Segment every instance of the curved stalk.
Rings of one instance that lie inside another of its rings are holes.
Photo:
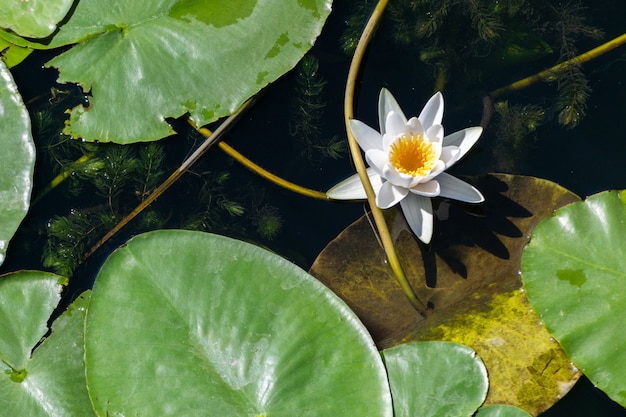
[[[382,212],[376,205],[376,196],[366,171],[366,167],[362,157],[360,148],[350,129],[349,121],[354,118],[353,100],[357,76],[368,44],[389,0],[379,0],[360,38],[350,66],[346,86],[344,104],[344,117],[350,150],[357,171],[365,190],[372,214],[385,251],[388,263],[406,297],[411,304],[420,314],[425,315],[426,307],[416,296],[405,275],[394,247],[387,225]]]
[[[84,259],[88,258],[92,254],[118,232],[161,195],[191,167],[209,148],[217,142],[224,133],[228,130],[244,111],[250,106],[254,99],[253,97],[246,102],[234,113],[225,120],[202,144],[195,152],[191,155],[158,187],[143,201],[117,224],[104,236],[85,254]]]
[[[238,162],[253,172],[283,188],[302,195],[316,199],[327,200],[329,199],[326,193],[304,187],[286,180],[268,171],[257,165],[226,143],[222,141],[218,143],[218,147]]]
[[[577,65],[585,63],[626,43],[626,33],[625,33],[605,43],[578,56],[533,75],[517,81],[507,86],[494,90],[488,94],[491,97],[496,97],[518,90],[525,88],[540,81],[549,82],[555,80],[555,75],[572,65]]]
[[[251,171],[281,187],[296,193],[309,197],[324,200],[328,199],[327,195],[323,192],[322,192],[304,187],[286,180],[268,171],[256,164],[223,141],[220,141],[217,146],[228,155]],[[212,134],[207,128],[199,128],[198,130],[204,137],[208,137]]]

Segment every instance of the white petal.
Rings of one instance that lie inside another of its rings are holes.
[[[442,149],[439,159],[445,164],[446,169],[456,163],[459,159],[460,149],[454,146],[447,146]]]
[[[439,182],[441,189],[440,196],[470,203],[479,203],[484,201],[484,197],[476,188],[465,182],[451,175],[444,172],[437,176],[437,181]]]
[[[385,126],[387,114],[392,111],[400,115],[404,122],[406,123],[406,117],[400,107],[396,100],[390,92],[386,88],[382,88],[379,97],[378,108],[379,124],[380,128],[383,135],[386,133]]]
[[[438,124],[434,125],[432,125],[425,133],[426,139],[427,137],[430,142],[442,143],[444,135],[444,130],[442,125]]]
[[[384,176],[384,168],[388,161],[388,157],[386,153],[379,150],[374,149],[365,153],[366,160],[371,168],[379,175]]]
[[[456,132],[443,138],[443,142],[444,146],[455,146],[460,148],[461,152],[458,159],[462,158],[476,142],[479,138],[482,132],[482,127],[470,127]]]
[[[406,132],[406,122],[401,115],[394,111],[390,111],[392,112],[387,113],[385,124],[385,133],[395,136]]]
[[[381,176],[385,179],[390,182],[394,185],[403,188],[409,188],[414,185],[420,181],[415,181],[415,178],[407,174],[402,173],[397,171],[390,163],[386,163]]]
[[[379,132],[378,132],[364,123],[355,119],[349,121],[350,128],[360,147],[365,151],[372,149],[382,149],[382,137]]]
[[[401,187],[397,187],[387,181],[382,184],[382,186],[376,196],[376,204],[379,208],[384,209],[390,208],[396,204],[404,199],[408,194],[408,189]]]
[[[421,241],[427,244],[430,242],[433,232],[433,213],[431,200],[427,197],[414,194],[411,194],[401,201],[401,207],[407,222],[413,231]]]
[[[434,167],[431,170],[429,174],[421,178],[419,182],[421,183],[425,183],[430,181],[442,173],[446,168],[445,164],[442,160],[438,160]]]
[[[440,185],[436,179],[434,179],[427,182],[417,184],[417,185],[409,189],[409,191],[415,194],[424,196],[429,197],[437,197],[440,193]]]
[[[431,97],[424,107],[418,118],[424,128],[425,129],[429,129],[431,125],[441,124],[443,116],[444,106],[443,98],[442,93],[438,92]]]
[[[397,135],[393,135],[389,133],[386,133],[383,137],[383,151],[389,154],[391,145],[397,140]]]
[[[365,199],[366,195],[358,174],[355,174],[334,186],[326,193],[329,198],[339,200]],[[375,192],[378,192],[382,185],[382,180],[380,176],[376,174],[372,168],[368,168],[367,173]]]
[[[435,142],[431,143],[431,145],[434,149],[436,159],[440,162],[441,162],[441,156],[443,148],[440,142]],[[445,167],[445,162],[444,165]]]
[[[424,129],[421,123],[417,117],[411,117],[406,124],[408,130],[417,135],[423,135],[424,133]]]

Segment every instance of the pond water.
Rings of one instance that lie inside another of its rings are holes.
[[[543,122],[512,151],[512,145],[504,141],[495,116],[473,152],[451,171],[456,175],[477,175],[495,171],[535,176],[555,181],[583,197],[605,190],[626,188],[626,141],[623,132],[626,110],[626,46],[584,64],[583,71],[591,89],[585,116],[576,127],[569,129],[560,126],[553,111],[546,109]],[[197,197],[223,171],[230,175],[221,188],[212,190],[211,204],[219,208],[213,218],[204,220],[210,230],[248,240],[267,247],[307,269],[330,240],[364,213],[363,203],[340,204],[310,199],[280,188],[256,176],[215,148],[207,153],[199,164],[157,202],[161,227],[179,227],[189,223],[189,218],[205,209],[208,202]],[[343,91],[351,57],[341,50],[339,39],[355,7],[349,1],[337,1],[323,33],[312,52],[320,68],[308,81],[323,86],[322,93],[314,99],[325,105],[312,116],[323,124],[312,135],[319,141],[307,143],[298,116],[298,89],[302,81],[295,72],[289,73],[265,91],[254,106],[226,136],[225,141],[266,169],[293,182],[322,192],[354,172],[346,148],[338,159],[329,158],[321,150],[334,140],[345,141],[343,122]],[[418,49],[391,43],[389,31],[394,22],[386,20],[374,39],[364,65],[356,108],[357,118],[375,127],[377,123],[376,108],[378,92],[382,86],[391,90],[407,113],[418,112],[432,93],[435,69],[420,62]],[[447,132],[479,124],[483,115],[482,95],[488,92],[553,65],[556,57],[552,54],[524,62],[476,69],[488,64],[479,60],[469,63],[467,69],[455,67],[443,92],[446,102],[444,121]],[[97,209],[103,199],[94,197],[93,188],[86,187],[84,192],[72,195],[68,181],[52,191],[32,209],[9,249],[6,262],[0,269],[2,273],[25,268],[44,269],[41,260],[46,240],[47,224],[55,216],[67,216],[72,209]],[[34,54],[12,72],[32,113],[49,109],[51,86],[63,91],[74,91],[72,100],[81,100],[74,89],[54,85],[55,71],[40,68],[50,57],[50,53]],[[626,412],[583,378],[566,397],[543,416],[626,416]],[[585,14],[588,23],[604,30],[602,41],[581,38],[576,44],[581,52],[622,33],[626,6],[622,0],[588,2]],[[135,223],[126,228],[75,270],[67,294],[67,301],[90,286],[99,267],[112,250],[133,235],[149,229],[149,224]],[[202,138],[180,122],[177,136],[161,141],[166,155],[164,171],[170,174]],[[503,97],[511,105],[540,105],[550,109],[557,89],[554,83],[537,85]],[[53,176],[53,160],[40,137],[36,137],[39,155],[34,195],[38,194]],[[229,202],[239,203],[246,213],[242,216],[233,215],[227,207]],[[53,116],[62,120],[63,103],[54,106]]]

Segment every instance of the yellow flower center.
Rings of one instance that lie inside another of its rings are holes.
[[[406,134],[399,138],[392,144],[389,159],[391,163],[398,171],[409,175],[413,177],[424,176],[430,173],[437,161],[436,153],[434,147],[431,143],[425,141],[421,135],[410,134]]]

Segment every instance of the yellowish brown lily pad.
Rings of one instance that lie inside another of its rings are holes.
[[[465,344],[473,348],[483,360],[489,373],[490,386],[486,404],[509,404],[518,406],[535,415],[548,408],[568,391],[580,374],[547,331],[531,308],[523,291],[519,275],[521,255],[530,233],[537,223],[563,205],[579,200],[578,196],[555,183],[537,178],[502,174],[491,174],[474,179],[473,184],[487,197],[485,203],[477,206],[448,201],[439,202],[433,242],[430,247],[423,246],[410,232],[399,209],[386,210],[385,215],[406,274],[417,295],[429,307],[423,316],[415,311],[406,299],[385,261],[384,253],[366,215],[349,226],[321,252],[309,271],[346,301],[368,328],[380,349],[415,340],[444,340]]]

